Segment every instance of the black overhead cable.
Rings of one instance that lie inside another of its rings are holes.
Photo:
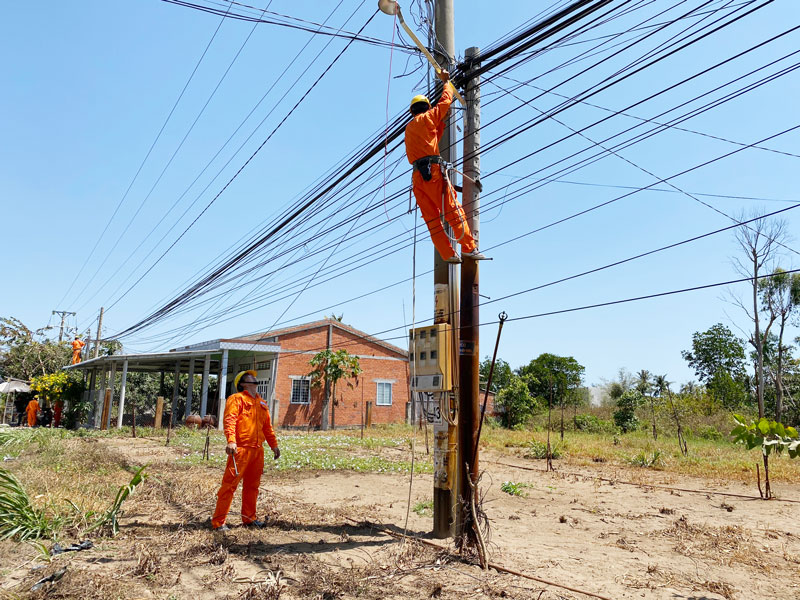
[[[225,19],[223,16],[193,69],[156,136],[123,195],[94,245],[88,254],[83,264],[67,290],[62,297],[58,304],[61,305],[74,286],[99,244],[139,175],[178,105],[204,58]]]
[[[400,128],[395,129],[389,139],[391,140],[398,136],[402,130],[401,126]],[[339,182],[337,181],[338,182],[334,182],[334,186],[335,185]],[[367,155],[368,159],[369,155]],[[372,152],[369,153],[372,154]],[[116,300],[119,301],[119,300],[120,299]],[[373,151],[374,153],[374,148]]]
[[[363,29],[356,33],[349,32],[298,18],[267,11],[273,15],[278,15],[286,20],[271,18],[263,19],[263,13],[259,16],[251,16],[231,11],[232,5],[239,3],[233,2],[227,2],[222,6],[227,6],[226,10],[219,9],[181,0],[161,0],[164,2],[217,15],[221,15],[225,18],[250,22],[256,24],[266,24],[289,28],[324,36],[354,41],[364,42],[371,45],[383,47],[390,47],[391,43],[379,39],[361,35]],[[399,45],[395,43],[394,48],[404,52],[415,54],[419,52],[415,46]],[[255,11],[262,12],[258,7],[250,7]]]
[[[239,57],[255,31],[256,23],[250,31],[231,60],[220,78],[168,160],[133,215],[127,222],[121,233],[117,236],[113,245],[85,285],[85,289],[89,289],[89,287],[120,243],[148,201],[204,113]],[[155,228],[151,229],[134,251],[135,252],[148,240]],[[263,9],[264,13],[273,1],[269,0],[268,5]],[[82,309],[89,303],[88,299],[78,310]],[[127,261],[127,259],[120,268],[121,269]]]
[[[192,222],[189,227],[193,225],[227,188],[244,169],[269,140],[277,129],[299,105],[328,72],[350,46],[354,40],[350,40],[344,48],[334,59],[267,138],[262,143],[208,204],[204,209]],[[257,243],[245,249],[215,272],[207,277],[200,285],[217,277],[231,265],[245,257],[261,244]],[[313,204],[315,199],[311,199],[284,219],[274,230],[279,230],[302,213]],[[184,235],[188,230],[188,226],[161,256],[145,272],[128,290],[129,291],[149,272]],[[366,162],[368,156],[354,165],[327,187],[332,188]],[[175,303],[192,294],[190,289],[155,314],[169,310]],[[127,330],[140,327],[153,319],[156,315],[151,315]],[[377,10],[360,29],[363,30],[379,11]],[[125,295],[124,293],[112,306],[119,302]],[[268,234],[263,240],[269,239],[272,235]]]
[[[148,256],[153,252],[155,248],[149,253],[148,252]],[[130,276],[127,278],[130,279]],[[118,288],[119,290],[119,287]],[[116,294],[116,291],[115,292]]]
[[[236,135],[309,45],[313,39],[312,36],[306,42],[236,128],[184,191],[173,203],[156,224],[122,263],[91,296],[84,305],[99,293],[127,264],[166,218],[189,192]],[[196,197],[157,242],[134,268],[128,270],[128,275],[109,296],[113,298],[125,284],[134,276],[135,272],[156,250],[189,211],[201,198],[258,130],[308,71],[332,42],[332,38],[297,77],[292,85],[287,89],[279,100],[275,102],[270,110],[241,144],[200,193]],[[342,3],[341,1],[327,16],[325,23],[333,15]],[[346,23],[355,15],[356,9],[345,22]]]

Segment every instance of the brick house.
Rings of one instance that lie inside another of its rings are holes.
[[[317,353],[327,348],[335,350],[344,349],[358,357],[362,372],[352,389],[341,380],[330,405],[328,422],[337,427],[360,426],[367,402],[372,402],[372,422],[376,424],[401,423],[405,421],[409,394],[409,376],[408,355],[406,351],[329,317],[323,320],[231,340],[232,342],[267,344],[280,347],[277,360],[273,363],[261,363],[253,358],[254,366],[274,370],[269,374],[258,368],[258,380],[264,382],[262,396],[272,386],[272,412],[275,425],[279,427],[322,427],[323,408],[325,395],[324,387],[312,387],[308,374],[312,369],[308,361]],[[235,364],[229,371],[229,383],[240,367],[253,368],[247,364]]]

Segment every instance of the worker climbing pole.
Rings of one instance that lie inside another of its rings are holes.
[[[405,22],[399,5],[393,0],[379,0],[379,9],[395,17],[430,63],[442,83],[440,98],[435,105],[424,95],[415,96],[410,103],[411,120],[404,131],[407,157],[412,166],[412,188],[423,219],[428,227],[436,250],[434,258],[434,326],[416,328],[411,332],[412,388],[434,430],[434,535],[441,538],[456,535],[470,544],[477,538],[465,532],[465,526],[475,522],[468,515],[471,485],[477,474],[477,455],[473,450],[477,428],[478,366],[477,261],[486,259],[477,249],[478,193],[481,187],[478,178],[478,159],[477,115],[450,81],[449,71],[453,64],[455,54],[453,0],[435,0],[435,27],[436,43],[431,45],[440,51],[435,59]],[[455,97],[466,108],[472,133],[465,145],[465,157],[470,156],[463,175],[466,211],[459,205],[453,181],[455,153],[450,124],[450,107]],[[464,340],[460,338],[460,314],[468,310],[465,320],[469,333]],[[456,269],[458,263],[463,263],[461,289],[463,299],[460,305]],[[477,84],[470,87],[476,106],[478,99]],[[459,438],[466,447],[459,449]],[[474,57],[478,49],[470,49]],[[467,415],[460,414],[465,406]],[[461,256],[456,252],[460,244]]]

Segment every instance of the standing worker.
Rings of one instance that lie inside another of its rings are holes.
[[[34,396],[34,397],[28,404],[26,408],[27,418],[27,422],[29,427],[34,427],[37,423],[37,416],[40,406],[38,400],[38,396]]]
[[[444,90],[436,107],[432,107],[428,98],[422,95],[415,96],[411,101],[410,110],[412,117],[405,130],[405,141],[407,157],[414,168],[412,178],[414,194],[423,218],[428,226],[433,243],[440,256],[448,263],[461,263],[460,259],[454,250],[440,220],[442,214],[450,225],[462,249],[462,257],[480,260],[486,259],[477,249],[462,207],[456,198],[456,193],[446,174],[443,161],[439,154],[439,142],[444,132],[445,121],[453,99],[453,86],[449,79],[449,72],[442,70],[438,75],[444,83]]]
[[[73,351],[72,360],[71,364],[77,364],[81,362],[81,353],[86,343],[81,340],[79,334],[76,334],[74,341],[72,343],[72,347]]]
[[[280,457],[278,443],[272,427],[267,402],[257,392],[257,371],[249,370],[238,373],[234,380],[234,386],[238,392],[227,398],[223,421],[225,434],[227,441],[226,451],[228,458],[214,513],[212,517],[212,528],[217,531],[226,531],[230,528],[225,524],[235,490],[242,480],[242,521],[245,526],[263,527],[264,523],[256,519],[256,504],[261,477],[264,465],[264,455],[263,444],[266,440],[273,452],[275,461]]]
[[[64,404],[62,399],[59,399],[54,402],[53,409],[53,427],[58,428],[60,425],[62,416],[63,408],[63,404]]]

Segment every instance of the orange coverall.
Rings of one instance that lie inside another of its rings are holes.
[[[34,427],[37,422],[37,414],[40,408],[38,401],[34,399],[29,402],[26,408],[28,427]]]
[[[258,393],[254,399],[246,390],[228,397],[223,419],[225,435],[228,443],[236,443],[236,465],[238,469],[238,477],[234,469],[233,457],[229,456],[212,518],[212,527],[217,528],[224,524],[232,502],[233,494],[242,480],[242,522],[246,524],[256,520],[256,503],[264,462],[263,444],[265,439],[271,448],[275,449],[278,445],[271,423],[267,402]]]
[[[422,114],[414,116],[405,129],[405,141],[407,157],[411,165],[421,157],[439,155],[439,143],[444,131],[444,121],[453,100],[453,84],[447,83],[438,104]],[[456,254],[453,249],[440,221],[443,199],[443,187],[446,183],[439,164],[431,165],[432,177],[431,181],[425,181],[416,169],[412,174],[413,191],[422,216],[428,227],[434,245],[441,257],[446,260]],[[463,252],[472,252],[476,247],[462,207],[456,198],[456,192],[448,182],[444,198],[444,217],[453,229],[456,239],[460,239]]]
[[[72,342],[72,347],[73,351],[72,360],[71,364],[77,364],[81,362],[81,352],[86,343],[81,340],[77,339]]]
[[[59,427],[61,420],[63,409],[63,400],[59,400],[54,403],[53,427]]]

